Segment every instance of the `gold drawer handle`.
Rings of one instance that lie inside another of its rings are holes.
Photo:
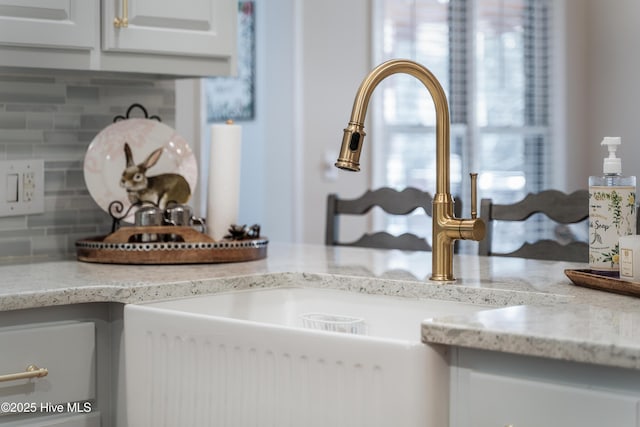
[[[117,28],[127,28],[128,26],[128,0],[122,0],[122,17],[115,17],[114,20],[114,27]]]
[[[14,381],[17,380],[34,378],[43,377],[48,375],[48,368],[39,368],[35,365],[31,365],[27,366],[25,372],[4,375],[0,375],[0,382]]]

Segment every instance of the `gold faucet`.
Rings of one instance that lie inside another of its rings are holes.
[[[335,166],[350,171],[359,171],[359,159],[365,134],[364,123],[371,94],[380,82],[390,75],[398,73],[406,73],[420,80],[432,96],[436,113],[436,191],[433,201],[433,231],[432,274],[430,279],[436,281],[454,281],[453,270],[453,242],[459,239],[482,240],[485,235],[485,223],[477,217],[477,174],[471,174],[471,219],[458,219],[453,216],[453,199],[450,192],[450,143],[449,138],[450,124],[447,98],[439,82],[427,68],[410,60],[397,59],[383,63],[371,71],[364,79],[355,98],[350,121],[344,133],[340,154]]]

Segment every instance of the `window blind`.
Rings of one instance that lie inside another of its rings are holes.
[[[462,198],[468,216],[469,191],[468,172],[472,170],[479,172],[479,197],[491,197],[496,203],[509,203],[520,199],[528,193],[545,189],[551,172],[547,170],[550,132],[549,107],[551,32],[550,0],[375,0],[374,40],[378,40],[374,54],[377,63],[394,58],[413,59],[429,68],[441,82],[449,100],[451,120],[451,173],[452,193]],[[376,146],[374,164],[374,183],[397,188],[414,186],[433,193],[435,186],[435,113],[430,96],[417,80],[407,76],[394,76],[382,83],[383,100],[376,104],[376,132],[370,135]],[[431,221],[420,212],[410,216],[386,217],[380,221],[389,233],[398,234],[409,231],[427,236],[431,235]],[[533,225],[520,226],[516,233],[526,241],[531,234],[539,235],[552,229],[542,220],[535,220]]]

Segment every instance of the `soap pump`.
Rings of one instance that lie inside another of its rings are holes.
[[[605,176],[609,176],[612,178],[617,176],[621,176],[622,170],[621,159],[616,156],[616,152],[618,148],[621,144],[621,137],[605,137],[601,143],[602,146],[607,146],[608,152],[608,157],[604,158],[603,165],[603,172]]]
[[[636,233],[636,204],[635,200],[636,186],[636,176],[623,177],[621,159],[615,155],[621,143],[621,137],[605,137],[600,145],[607,146],[609,156],[604,158],[603,165],[603,176],[589,176],[589,263],[592,270],[607,272],[619,272],[619,237]]]

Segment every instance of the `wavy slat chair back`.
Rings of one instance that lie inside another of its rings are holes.
[[[375,248],[426,251],[432,251],[430,243],[424,238],[410,233],[406,233],[399,236],[394,236],[384,231],[366,233],[357,240],[349,242],[339,242],[339,219],[341,215],[364,215],[377,206],[389,214],[400,215],[406,215],[421,207],[427,215],[432,216],[432,203],[433,199],[430,193],[411,187],[398,191],[391,188],[385,187],[375,190],[369,190],[359,197],[354,199],[343,199],[334,194],[329,194],[327,200],[327,206],[325,244],[331,246],[351,246]],[[457,217],[459,217],[462,210],[461,201],[456,198],[454,208]]]
[[[515,251],[507,253],[497,253],[492,250],[493,236],[493,225],[495,221],[524,221],[531,216],[537,213],[542,213],[559,224],[572,224],[587,220],[589,216],[589,207],[588,203],[589,195],[587,190],[579,190],[569,194],[556,190],[545,190],[538,193],[531,193],[519,202],[511,204],[494,204],[491,199],[481,199],[480,215],[487,226],[487,233],[485,239],[479,243],[478,255],[493,255],[528,258],[544,260],[557,260],[577,262],[588,262],[588,243],[579,241],[572,241],[567,244],[563,244],[555,240],[544,239],[531,243],[526,242]]]

